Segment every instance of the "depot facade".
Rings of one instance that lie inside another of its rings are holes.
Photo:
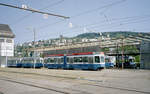
[[[10,57],[14,56],[14,38],[15,36],[9,26],[5,24],[0,24],[0,67],[7,67],[7,58]]]

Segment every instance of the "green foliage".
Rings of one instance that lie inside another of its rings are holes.
[[[140,55],[136,55],[138,56],[135,56],[135,62],[140,63]]]
[[[108,35],[110,35],[111,38],[120,38],[121,36],[126,37],[133,36],[137,36],[141,35],[139,36],[144,36],[148,34],[149,33],[138,32],[124,31],[119,31],[117,32],[102,32],[102,35],[106,37]],[[100,37],[100,34],[98,33],[85,33],[81,34],[75,37],[78,38],[95,38]]]
[[[42,53],[40,53],[40,57],[44,58],[44,54]]]
[[[103,48],[102,47],[101,52],[108,52],[109,50],[109,48]]]
[[[131,45],[130,47],[129,45],[127,46],[120,47],[118,48],[118,52],[120,52],[121,54],[122,50],[123,50],[125,54],[130,54],[139,53],[139,51],[135,45]],[[117,49],[116,48],[116,50],[117,50]]]
[[[138,53],[139,51],[135,45],[133,46],[125,46],[123,47],[124,51],[124,53],[129,53],[127,54],[134,53]]]

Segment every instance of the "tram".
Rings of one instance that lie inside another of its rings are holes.
[[[50,69],[75,69],[90,70],[96,70],[101,69],[105,67],[105,56],[103,52],[99,53],[89,52],[85,52],[87,53],[76,53],[64,55],[65,54],[49,55],[44,58],[44,66]]]
[[[22,57],[21,64],[22,62],[22,67],[27,68],[39,68],[43,67],[43,58],[37,57],[33,58],[35,57],[24,57],[23,59]]]
[[[105,67],[108,68],[113,68],[116,64],[116,57],[114,56],[105,56]]]
[[[7,66],[10,67],[15,67],[19,68],[22,67],[22,63],[21,62],[22,58],[13,57],[9,57],[7,60]]]

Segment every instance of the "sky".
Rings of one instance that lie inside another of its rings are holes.
[[[44,40],[48,39],[57,38],[61,35],[65,37],[73,37],[79,34],[90,32],[108,32],[123,31],[144,32],[150,32],[150,0],[0,0],[0,3],[10,4],[15,6],[22,7],[22,5],[26,5],[29,8],[35,9],[37,10],[55,14],[66,16],[71,18],[67,19],[66,19],[54,16],[45,16],[42,14],[37,13],[33,13],[28,11],[12,8],[0,5],[0,24],[8,24],[16,36],[15,39],[15,44],[33,41],[34,37],[33,30],[35,30],[36,34],[36,41],[40,40]]]

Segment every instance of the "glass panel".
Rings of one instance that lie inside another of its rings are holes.
[[[4,42],[4,39],[0,39],[0,42]]]
[[[107,63],[111,61],[110,60],[109,58],[105,58],[105,62]]]
[[[54,58],[54,63],[57,63],[57,58]]]
[[[36,63],[40,63],[42,62],[38,59],[37,58]]]
[[[61,58],[61,63],[65,62],[64,61],[64,58]]]
[[[82,62],[82,57],[74,57],[74,62]]]
[[[73,58],[69,58],[69,61],[72,65],[74,60],[73,59]]]
[[[92,63],[93,63],[93,57],[89,57],[89,61],[87,62]]]
[[[50,63],[54,63],[54,58],[50,58]]]
[[[95,63],[100,63],[100,60],[99,56],[95,56]]]
[[[58,64],[62,63],[61,62],[61,58],[58,58]]]
[[[67,56],[67,62],[69,62],[69,58]]]
[[[104,60],[104,56],[101,56],[101,61],[103,64]]]
[[[6,42],[8,43],[12,43],[12,40],[11,39],[7,39]]]
[[[88,62],[88,57],[83,57],[83,62]]]

